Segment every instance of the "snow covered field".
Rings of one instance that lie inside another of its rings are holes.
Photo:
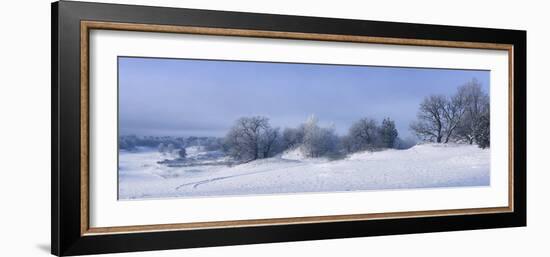
[[[182,197],[263,194],[311,192],[324,192],[445,187],[474,186],[488,186],[490,182],[490,149],[481,149],[474,145],[442,144],[426,144],[415,146],[406,150],[386,150],[378,152],[363,152],[352,154],[346,158],[338,160],[330,160],[323,158],[303,158],[298,150],[289,151],[272,158],[262,159],[234,166],[222,153],[214,151],[210,152],[201,151],[200,147],[190,147],[186,148],[188,156],[185,162],[177,164],[159,164],[158,161],[176,158],[159,153],[154,149],[142,149],[136,152],[121,151],[119,158],[119,199],[128,199]]]

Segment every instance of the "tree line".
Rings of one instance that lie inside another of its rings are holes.
[[[289,149],[299,149],[304,156],[311,157],[340,157],[350,153],[361,151],[372,151],[382,149],[398,147],[400,141],[394,121],[389,118],[384,119],[379,126],[374,119],[366,118],[360,119],[351,126],[346,136],[337,136],[333,126],[323,127],[319,125],[317,118],[311,116],[302,124],[297,127],[286,128],[282,130],[271,126],[267,117],[259,116],[252,117],[243,117],[237,120],[224,138],[223,150],[230,156],[240,161],[249,161],[271,157]]]
[[[156,148],[162,153],[176,151],[192,146],[198,146],[203,147],[207,150],[211,151],[220,149],[223,142],[222,139],[214,137],[198,137],[194,136],[186,137],[158,136],[147,136],[125,135],[121,135],[118,139],[119,150],[136,151],[139,147]]]
[[[450,96],[440,95],[431,95],[427,97],[421,102],[417,115],[417,120],[410,125],[411,130],[422,140],[430,142],[440,143],[457,142],[465,142],[471,144],[476,144],[482,148],[486,148],[490,147],[490,102],[489,95],[482,90],[481,85],[475,78],[469,82],[458,88],[456,93]]]

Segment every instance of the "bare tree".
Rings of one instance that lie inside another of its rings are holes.
[[[463,91],[456,92],[456,94],[449,98],[443,95],[432,95],[424,99],[420,106],[417,116],[417,121],[412,123],[410,127],[416,133],[418,137],[424,140],[437,142],[438,143],[448,143],[453,138],[453,134],[461,122],[465,112],[466,100],[466,96]]]
[[[444,132],[445,136],[444,143],[448,143],[453,136],[453,134],[458,126],[461,122],[466,109],[465,110],[467,96],[461,91],[459,91],[449,99],[445,105],[443,110],[444,118]]]
[[[442,95],[432,95],[425,98],[420,105],[417,115],[417,121],[412,123],[410,127],[418,137],[423,140],[441,143],[444,135],[445,125],[445,109],[448,104],[448,98]]]

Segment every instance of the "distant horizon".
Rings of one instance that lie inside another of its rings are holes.
[[[466,70],[430,68],[391,67],[330,64],[277,63],[269,62],[183,59],[182,59],[130,57],[118,57],[119,77],[119,135],[188,137],[192,136],[223,137],[239,117],[262,116],[269,118],[272,126],[281,128],[296,127],[303,123],[310,115],[315,115],[319,120],[321,126],[334,126],[337,134],[344,135],[355,121],[366,117],[375,119],[379,124],[386,116],[395,121],[399,136],[404,139],[415,138],[409,129],[409,124],[415,119],[419,104],[426,96],[434,94],[452,95],[459,86],[475,79],[480,82],[484,91],[489,93],[490,72],[482,70]]]

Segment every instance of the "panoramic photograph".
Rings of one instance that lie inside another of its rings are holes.
[[[146,57],[118,57],[118,200],[237,196],[276,194],[315,193],[490,186],[490,71],[431,68],[389,67],[353,65],[157,58]]]

